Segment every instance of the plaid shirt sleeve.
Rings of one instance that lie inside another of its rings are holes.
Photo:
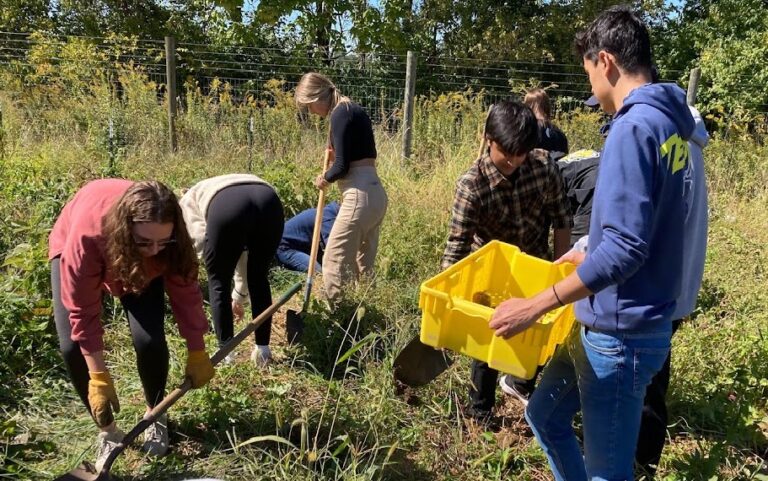
[[[549,186],[547,198],[546,211],[552,222],[552,229],[572,228],[572,218],[569,209],[568,200],[562,178],[556,166],[550,164],[547,169],[549,180],[546,184]]]
[[[465,257],[470,253],[473,241],[477,228],[478,197],[466,183],[460,180],[457,185],[456,193],[452,210],[452,216],[449,234],[447,243],[441,263],[441,267],[444,269],[454,264]]]

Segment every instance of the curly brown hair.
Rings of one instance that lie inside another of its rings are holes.
[[[144,181],[133,184],[109,210],[102,220],[102,233],[106,240],[107,266],[114,278],[122,282],[125,289],[130,292],[139,293],[147,286],[149,280],[145,271],[145,260],[134,240],[132,226],[137,223],[152,222],[174,224],[172,236],[175,241],[153,256],[153,261],[158,263],[166,274],[177,275],[190,280],[197,279],[198,263],[192,241],[187,230],[178,200],[173,191],[158,181]]]

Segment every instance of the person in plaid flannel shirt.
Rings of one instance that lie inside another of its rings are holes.
[[[452,211],[452,217],[448,239],[441,263],[443,270],[492,240],[498,240],[518,246],[524,252],[537,257],[551,259],[548,243],[550,226],[554,231],[554,259],[568,252],[571,221],[566,196],[558,169],[544,150],[534,149],[538,140],[537,120],[530,108],[517,101],[504,101],[494,105],[486,121],[486,136],[489,148],[458,180]],[[491,421],[498,373],[486,364],[475,360],[472,365],[469,415],[485,424]]]

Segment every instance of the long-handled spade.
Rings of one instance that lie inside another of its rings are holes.
[[[123,439],[109,455],[99,473],[94,466],[88,462],[64,475],[58,477],[53,481],[107,481],[111,479],[110,470],[115,460],[135,439],[191,389],[191,380],[187,377],[182,384],[168,395],[157,405],[137,424],[127,433]],[[294,295],[301,289],[301,282],[294,285],[269,307],[255,318],[236,335],[220,348],[211,358],[211,362],[215,366],[223,359],[238,345],[261,325],[267,318],[271,316]]]
[[[312,240],[309,263],[302,307],[300,312],[288,309],[286,317],[286,331],[288,343],[294,343],[301,339],[304,328],[304,314],[307,310],[309,304],[319,247],[320,236],[323,219],[323,212],[325,200],[325,190],[320,188],[314,224]],[[328,147],[325,152],[323,170],[323,175],[329,168],[332,150]]]
[[[422,343],[417,334],[396,357],[393,364],[394,377],[396,381],[410,387],[417,387],[425,385],[432,381],[452,365],[453,361],[446,351]],[[485,126],[493,108],[492,104],[488,110],[483,128],[478,155],[478,159],[483,156],[487,147],[486,130]]]

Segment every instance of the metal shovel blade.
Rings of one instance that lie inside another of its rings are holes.
[[[286,332],[287,342],[290,344],[294,344],[300,341],[303,335],[304,329],[304,325],[303,312],[297,312],[293,310],[288,310],[286,313]]]
[[[425,385],[432,381],[448,368],[452,365],[453,361],[446,351],[437,349],[422,343],[418,337],[414,337],[408,344],[398,355],[394,361],[393,367],[395,380],[410,387],[417,387]]]

